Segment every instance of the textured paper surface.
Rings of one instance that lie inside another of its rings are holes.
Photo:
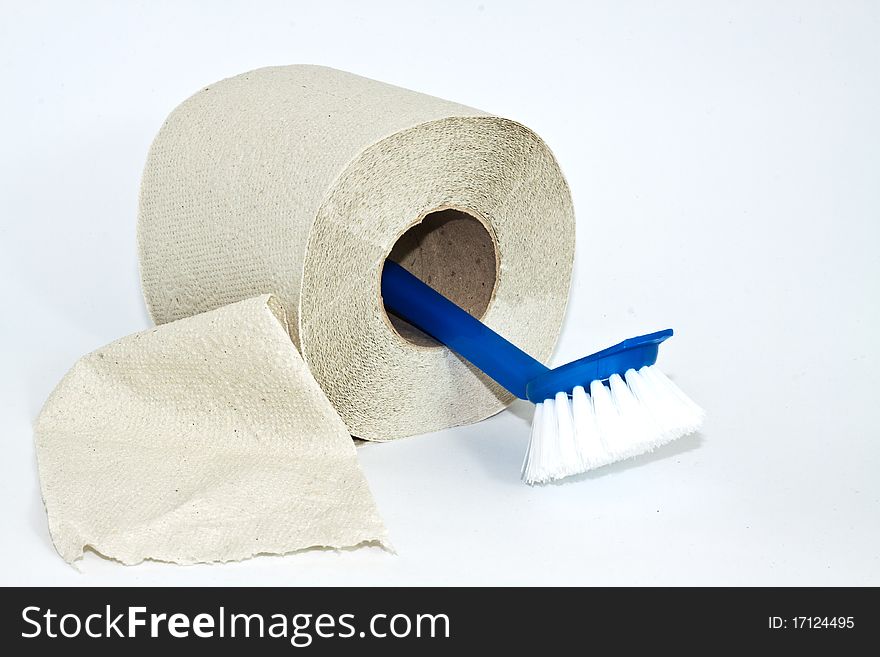
[[[317,385],[288,336],[280,306],[265,295],[126,337],[80,359],[51,395],[36,425],[36,442],[42,489],[54,545],[65,560],[75,561],[86,546],[129,565],[147,559],[186,563],[238,560],[258,554],[280,554],[315,546],[344,547],[386,540],[386,534],[357,461],[355,447],[343,423]]]
[[[458,208],[482,220],[496,239],[498,275],[494,296],[483,321],[539,359],[550,357],[566,307],[574,247],[574,221],[569,189],[549,149],[533,132],[514,122],[467,107],[331,69],[311,66],[289,66],[258,70],[210,85],[173,111],[152,146],[143,178],[139,222],[139,244],[144,294],[155,322],[164,323],[262,293],[276,294],[291,314],[291,333],[311,371],[354,436],[371,440],[388,440],[473,422],[498,412],[512,397],[445,348],[417,348],[390,329],[379,295],[381,265],[402,233],[432,210]],[[467,241],[449,246],[449,255],[467,268]]]
[[[86,546],[129,564],[148,558],[181,562],[236,560],[260,553],[282,553],[313,546],[343,547],[386,538],[357,462],[350,434],[372,441],[389,440],[480,420],[502,409],[512,397],[446,348],[415,345],[393,329],[381,303],[380,278],[383,263],[405,231],[437,212],[459,217],[422,241],[404,239],[398,249],[422,278],[442,282],[467,302],[482,298],[487,305],[483,321],[541,360],[550,356],[565,313],[574,248],[574,219],[568,187],[548,147],[521,124],[474,109],[327,68],[290,66],[254,71],[207,86],[172,112],[150,149],[141,187],[138,242],[144,297],[158,329],[125,338],[81,360],[54,391],[37,424],[37,447],[42,485],[53,540],[64,559],[75,560]],[[289,313],[286,331],[271,310],[280,304]],[[492,290],[467,288],[475,274]]]

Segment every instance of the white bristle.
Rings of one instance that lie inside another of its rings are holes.
[[[641,371],[643,376],[648,376],[656,386],[667,394],[670,407],[675,409],[679,425],[683,430],[693,431],[701,424],[704,416],[704,411],[682,392],[679,387],[675,384],[662,372],[654,366],[649,367],[643,367]]]
[[[540,431],[542,427],[543,403],[537,403],[535,408],[530,438],[528,446],[523,462],[521,471],[524,480],[528,480],[528,477],[531,471],[529,466],[537,459],[537,453],[542,444],[540,436]]]
[[[559,435],[557,425],[555,402],[552,398],[544,401],[545,408],[542,420],[542,426],[541,433],[542,443],[536,468],[536,472],[548,472],[552,465],[553,457],[558,451]]]
[[[558,392],[555,398],[554,406],[557,417],[557,427],[559,435],[558,448],[558,458],[553,459],[555,470],[551,473],[553,478],[561,478],[579,471],[580,461],[576,443],[576,438],[571,403],[566,392]]]
[[[603,464],[617,459],[617,450],[619,445],[624,444],[625,431],[623,422],[614,403],[609,390],[601,381],[592,381],[590,387],[590,395],[593,401],[596,422],[605,450]]]
[[[698,430],[705,413],[681,391],[679,387],[654,366],[646,366],[637,371],[631,368],[622,376],[615,374],[608,381],[608,386],[597,380],[590,384],[589,393],[579,385],[569,395],[563,392],[536,405],[531,437],[522,470],[523,480],[530,484],[548,482],[650,451],[663,444]]]
[[[650,379],[646,368],[639,371],[631,369],[625,375],[628,386],[647,413],[652,418],[657,430],[658,437],[673,436],[676,432],[679,422],[676,411],[677,403],[670,404],[670,399],[666,390],[660,388]]]
[[[626,458],[643,452],[645,443],[653,443],[659,434],[655,424],[651,420],[623,378],[618,374],[614,374],[609,380],[611,395],[621,421],[622,438],[616,447],[616,455],[620,458]]]
[[[582,386],[576,386],[572,393],[572,404],[576,435],[576,443],[580,456],[581,469],[586,470],[591,468],[601,461],[605,452],[597,426],[592,400]]]
[[[559,436],[554,399],[548,399],[537,405],[527,454],[523,464],[522,473],[523,480],[532,483],[545,482],[554,478],[552,469],[554,462],[554,456],[558,451]]]

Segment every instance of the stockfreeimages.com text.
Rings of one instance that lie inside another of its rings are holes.
[[[91,638],[117,637],[121,638],[156,637],[186,638],[192,636],[206,639],[231,637],[288,639],[294,647],[307,647],[317,638],[402,638],[407,637],[430,638],[450,638],[450,618],[445,614],[373,614],[360,630],[355,614],[303,613],[293,614],[229,613],[223,606],[211,613],[200,613],[193,615],[182,613],[153,613],[141,606],[126,607],[123,611],[114,610],[108,604],[102,612],[82,616],[75,613],[60,613],[34,606],[25,607],[21,614],[26,628],[20,636],[27,638],[43,636],[51,638],[73,638],[83,636]]]

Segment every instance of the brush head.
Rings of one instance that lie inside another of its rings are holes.
[[[542,373],[528,381],[526,385],[526,398],[536,404],[555,397],[558,392],[562,391],[570,393],[577,386],[589,387],[592,381],[608,381],[613,374],[622,374],[629,370],[652,365],[656,362],[660,344],[674,334],[672,328],[628,339],[595,353]]]
[[[551,371],[533,385],[529,383],[529,398],[533,400],[532,394],[547,395],[537,401],[529,445],[522,467],[522,479],[530,484],[543,483],[573,475],[652,450],[658,446],[693,432],[701,425],[705,413],[656,367],[657,346],[672,334],[671,329],[633,339]],[[551,381],[572,386],[553,390],[546,386]],[[586,381],[581,376],[597,375]]]

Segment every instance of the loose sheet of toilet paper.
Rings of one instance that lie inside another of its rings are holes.
[[[185,563],[239,560],[259,554],[282,554],[310,547],[350,547],[368,543],[387,544],[386,532],[356,459],[356,450],[347,429],[315,381],[289,337],[283,308],[268,294],[125,337],[80,359],[51,395],[36,425],[36,445],[43,493],[52,537],[59,554],[70,563],[81,556],[85,547],[129,565],[148,559]]]

